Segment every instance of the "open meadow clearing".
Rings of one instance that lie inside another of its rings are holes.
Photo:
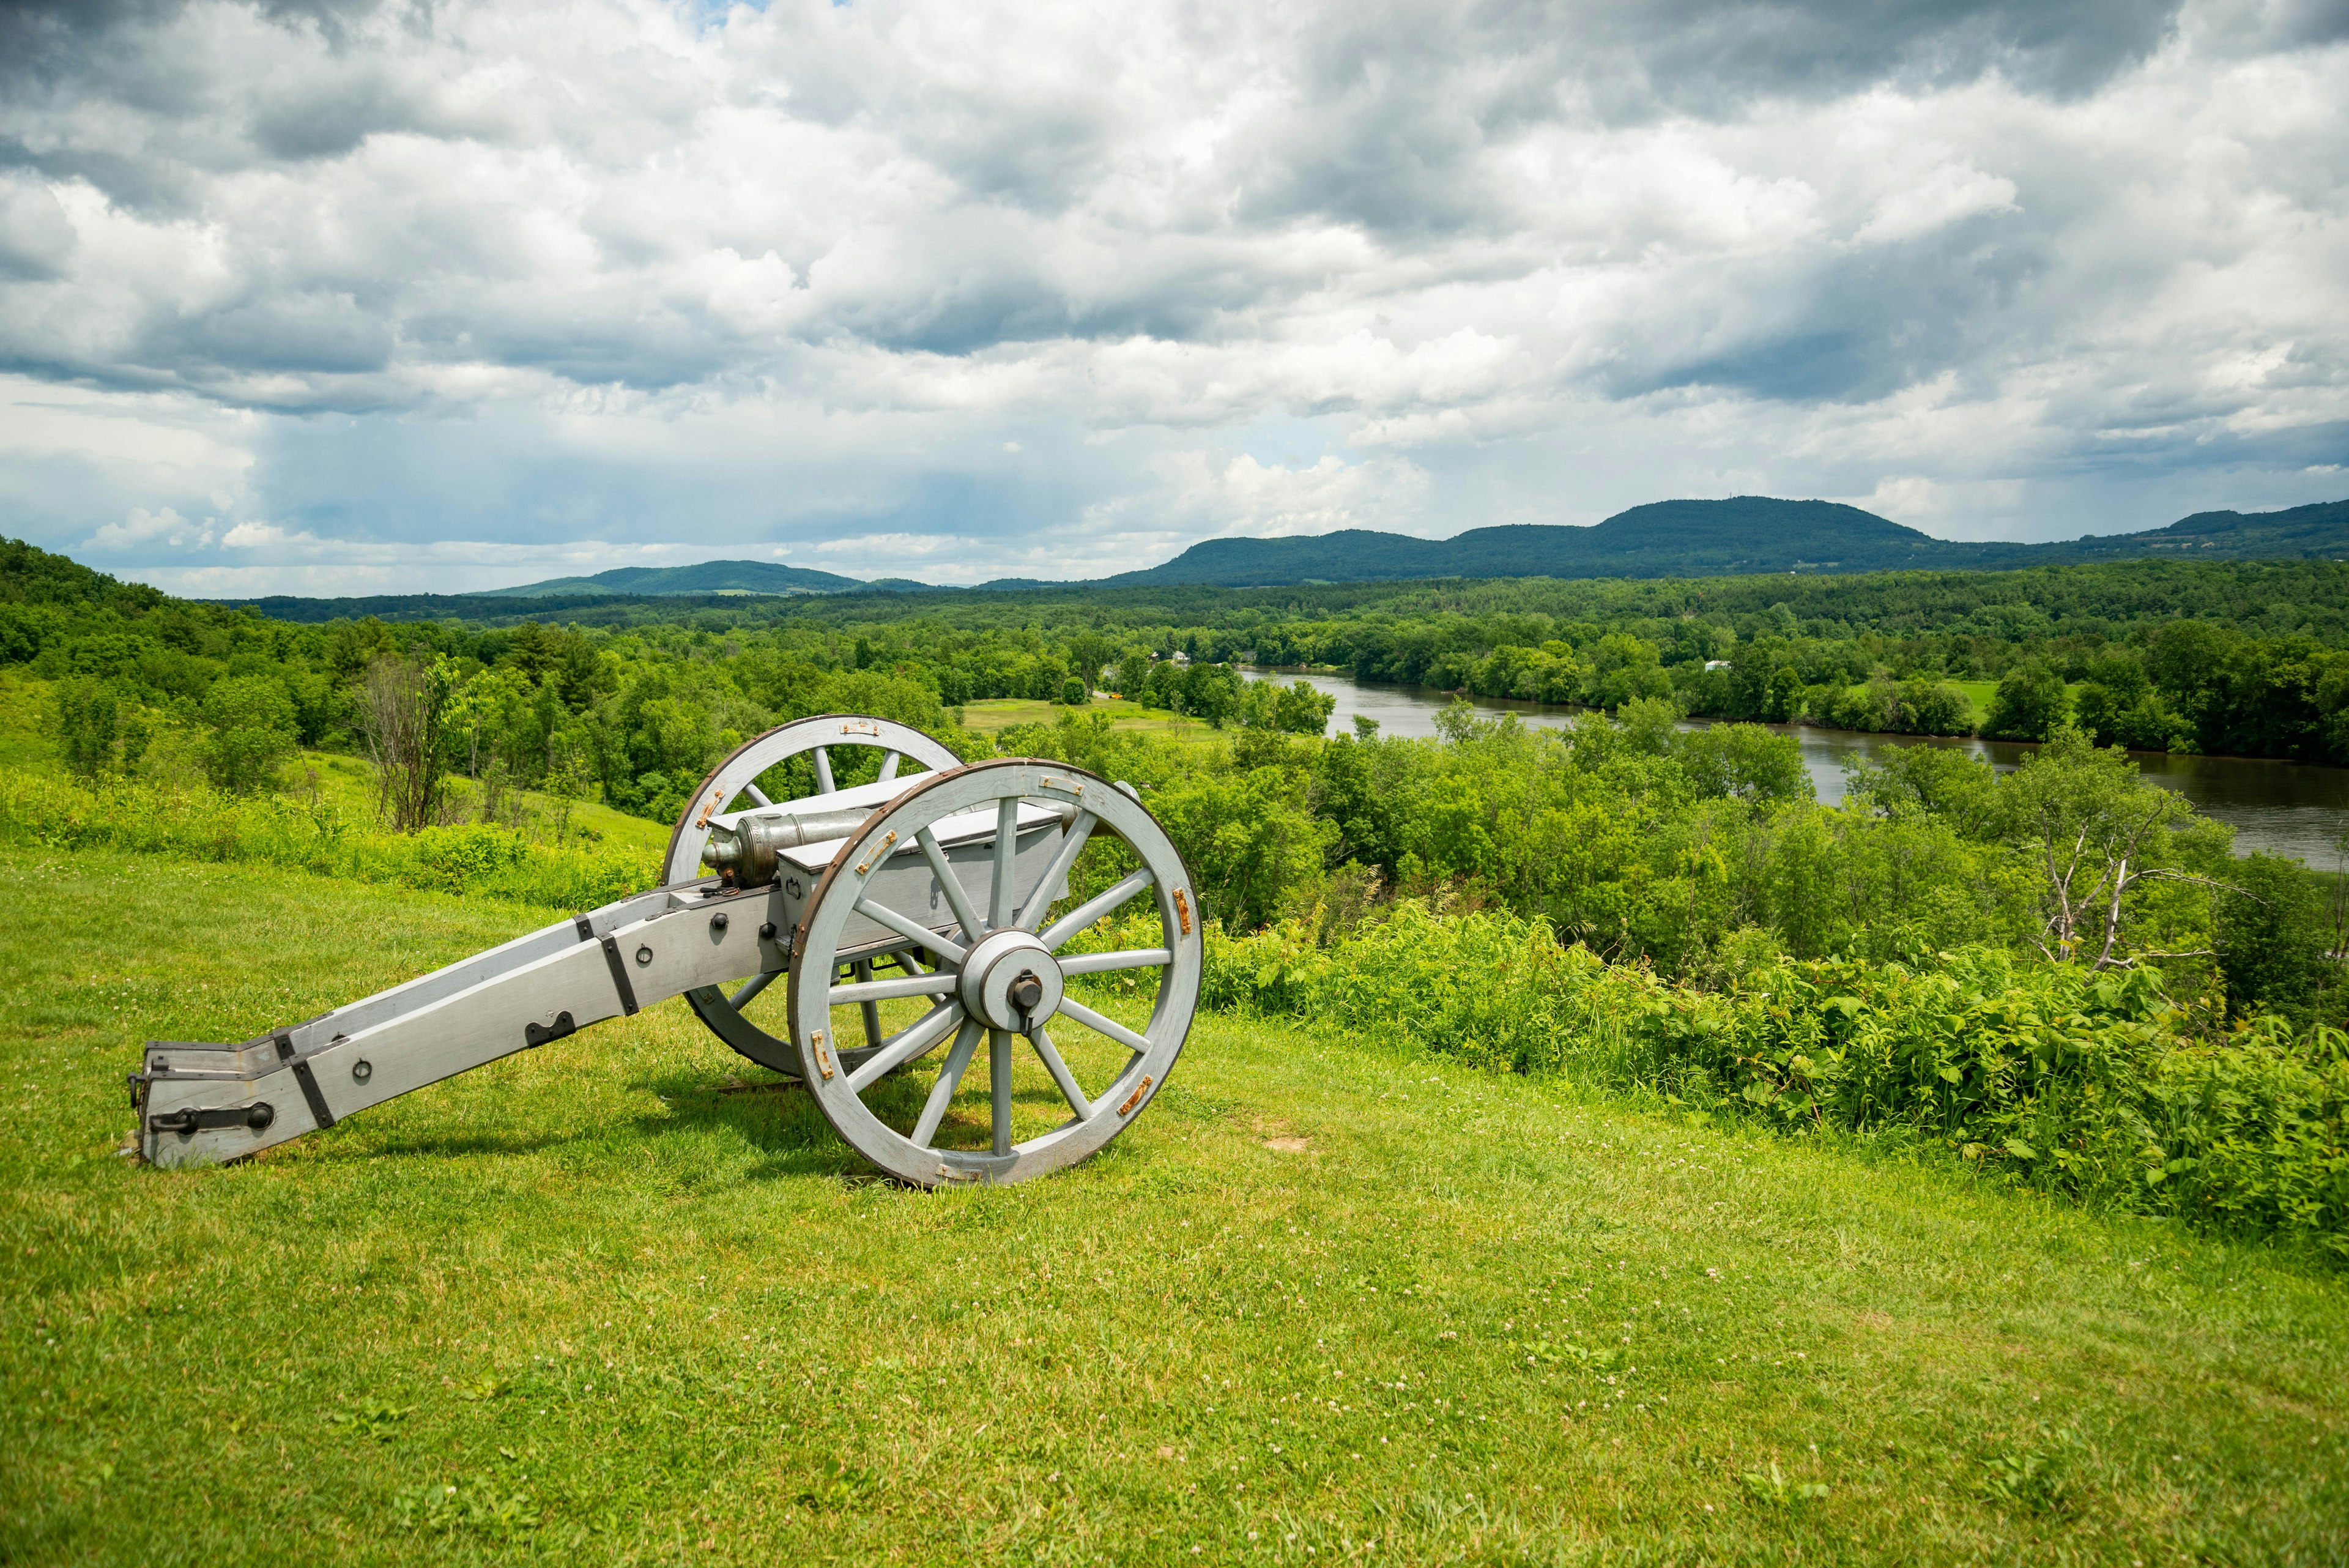
[[[917,1193],[873,1179],[798,1093],[731,1054],[673,1002],[433,1088],[237,1168],[165,1175],[124,1160],[123,1077],[145,1038],[232,1039],[307,1015],[543,923],[547,911],[237,867],[7,847],[0,1041],[10,1094],[0,1273],[0,1558],[25,1563],[442,1559],[1020,1562],[2338,1562],[2349,1548],[2349,1308],[2337,1273],[2153,1220],[2108,1220],[1925,1167],[1781,1140],[1415,1056],[1406,1044],[1206,1013],[1156,1110],[1096,1161],[1016,1189]]]

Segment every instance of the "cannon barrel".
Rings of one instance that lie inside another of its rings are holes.
[[[779,812],[741,815],[731,826],[713,823],[701,859],[730,887],[754,887],[775,879],[781,850],[848,836],[872,814],[869,806],[790,814]]]

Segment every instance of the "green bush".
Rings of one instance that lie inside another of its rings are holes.
[[[2069,699],[2061,675],[2041,659],[2026,659],[1999,682],[1981,732],[1997,738],[2033,741],[2044,740],[2065,722],[2069,713]]]
[[[217,787],[235,794],[248,793],[271,781],[278,763],[294,752],[296,742],[296,708],[282,682],[269,676],[235,676],[216,680],[206,693],[201,709],[207,732],[201,752],[207,774]]]
[[[1979,947],[1938,954],[1916,964],[1786,960],[1764,937],[1713,991],[1667,983],[1644,966],[1609,965],[1586,948],[1560,946],[1544,922],[1489,911],[1444,917],[1404,900],[1386,921],[1322,948],[1302,920],[1237,938],[1210,927],[1202,1000],[1210,1006],[1325,1020],[1494,1069],[1564,1075],[1614,1089],[1638,1089],[1801,1135],[1832,1129],[1935,1142],[1965,1159],[2029,1184],[2085,1199],[2246,1232],[2295,1235],[2349,1259],[2349,1036],[2327,1028],[2299,1035],[2278,1017],[2219,1030],[2213,1005],[2177,1006],[2151,967],[2094,975],[2083,965],[2034,963]]]

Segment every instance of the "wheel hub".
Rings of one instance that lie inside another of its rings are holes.
[[[988,934],[970,951],[961,970],[960,999],[969,1013],[990,1028],[1024,1033],[1050,1015],[1058,1007],[1065,987],[1061,971],[1050,951],[1033,934],[1020,930],[1004,930]]]

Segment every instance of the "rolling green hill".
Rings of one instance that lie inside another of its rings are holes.
[[[671,567],[620,567],[589,576],[551,579],[521,587],[486,590],[467,597],[573,597],[583,595],[693,596],[732,594],[784,595],[838,592],[864,587],[859,580],[813,569],[750,560],[720,560]]]
[[[2151,556],[2222,559],[2349,557],[2349,500],[2264,514],[2203,513],[2158,530],[2044,544],[1944,541],[1853,506],[1750,496],[1714,501],[1669,501],[1635,507],[1591,526],[1516,525],[1476,529],[1440,541],[1355,529],[1304,538],[1207,540],[1162,566],[1104,579],[1104,586],[1198,585],[1237,587],[1459,576],[1660,577],[1791,572],[1850,573],[1908,568],[1994,569]]]
[[[1068,587],[1269,586],[1461,577],[1647,578],[1795,573],[1854,573],[1911,568],[1997,570],[2046,565],[2151,557],[2216,559],[2349,558],[2349,500],[2262,514],[2209,511],[2155,530],[2042,544],[1946,541],[1856,507],[1836,503],[1747,496],[1719,500],[1673,500],[1640,505],[1588,526],[1520,524],[1473,529],[1442,541],[1364,530],[1270,539],[1229,538],[1206,541],[1156,566],[1080,584],[1009,577],[981,585],[984,592]],[[929,591],[929,586],[899,577],[867,583],[821,571],[758,561],[715,561],[678,567],[629,567],[462,596],[476,599],[833,594],[854,590]]]

